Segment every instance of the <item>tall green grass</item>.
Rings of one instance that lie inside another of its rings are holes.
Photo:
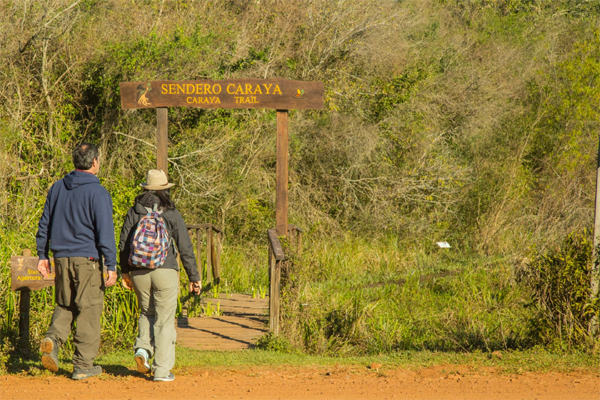
[[[283,284],[284,291],[283,332],[294,346],[310,353],[346,355],[351,354],[375,354],[409,350],[452,351],[466,352],[525,349],[545,343],[534,338],[537,311],[531,300],[531,294],[526,285],[516,281],[516,272],[523,267],[512,258],[489,257],[463,253],[458,248],[438,249],[433,244],[415,248],[405,248],[393,237],[378,241],[368,241],[350,235],[338,240],[307,240],[304,256],[288,267]]]

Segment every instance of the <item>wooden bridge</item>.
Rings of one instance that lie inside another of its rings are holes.
[[[205,297],[200,301],[204,307],[210,302],[214,304],[218,303],[221,315],[208,317],[182,317],[177,320],[177,344],[181,346],[199,350],[239,350],[253,348],[259,338],[268,331],[268,298],[254,298],[250,295],[240,294],[220,294],[218,298]]]

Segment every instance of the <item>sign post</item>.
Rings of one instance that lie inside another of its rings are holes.
[[[590,301],[597,299],[600,291],[600,269],[599,260],[600,256],[597,252],[600,244],[600,136],[599,138],[596,181],[595,208],[594,218],[593,245],[591,278],[591,286]],[[593,316],[589,323],[588,332],[593,338],[597,337],[599,330],[599,321],[597,316]]]
[[[288,212],[288,122],[288,110],[277,110],[277,135],[276,146],[277,150],[276,165],[276,231],[278,236],[287,236]]]
[[[231,80],[165,81],[137,82],[120,82],[120,88],[122,109],[157,108],[157,131],[156,144],[157,168],[168,174],[168,107],[182,107],[244,109],[268,108],[277,110],[277,154],[276,177],[276,231],[279,236],[287,236],[288,208],[288,109],[322,109],[324,102],[324,86],[322,82],[308,81],[296,81],[284,79],[237,79]]]
[[[156,151],[157,169],[164,171],[168,177],[168,109],[163,107],[156,109],[157,115],[157,126],[156,147]]]

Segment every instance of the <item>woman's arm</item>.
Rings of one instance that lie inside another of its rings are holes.
[[[192,282],[200,282],[201,278],[199,274],[191,240],[187,232],[186,225],[181,215],[177,209],[173,210],[175,222],[172,233],[176,244],[180,254],[181,261],[191,283]]]
[[[136,214],[132,206],[127,213],[121,230],[119,244],[119,265],[120,265],[122,274],[126,274],[129,273],[130,266],[129,265],[129,259],[131,234],[137,224],[136,218]]]

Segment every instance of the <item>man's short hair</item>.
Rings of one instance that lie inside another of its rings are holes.
[[[93,160],[99,158],[99,152],[97,146],[93,144],[84,142],[80,144],[73,150],[72,155],[73,162],[76,169],[83,170],[89,170],[93,165]]]

